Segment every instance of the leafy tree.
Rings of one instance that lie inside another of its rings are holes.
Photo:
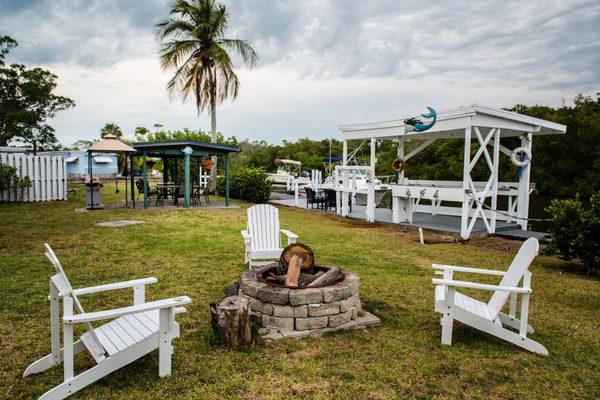
[[[93,140],[89,140],[81,139],[82,140],[78,140],[75,142],[73,144],[70,148],[71,150],[80,151],[84,151],[98,141],[97,139],[92,141]]]
[[[588,198],[596,191],[600,190],[600,93],[596,93],[595,98],[580,95],[575,98],[573,106],[565,106],[557,108],[542,106],[533,106],[517,105],[510,110],[527,115],[552,121],[566,125],[568,132],[564,135],[554,135],[538,137],[533,142],[533,156],[532,181],[536,182],[538,190],[542,193],[560,196],[572,196],[577,192],[583,197]]]
[[[230,52],[239,55],[245,63],[251,67],[258,61],[258,55],[246,40],[225,38],[228,25],[228,14],[224,5],[211,0],[173,0],[170,4],[170,17],[157,24],[157,37],[163,42],[159,53],[163,69],[174,69],[175,73],[166,86],[171,98],[180,97],[185,101],[190,95],[194,96],[198,113],[208,109],[211,115],[211,142],[217,142],[216,106],[229,98],[236,99],[240,84],[234,70]],[[211,180],[214,187],[216,168],[211,169]]]
[[[16,41],[10,37],[8,36],[0,36],[0,66],[4,66],[5,64],[4,60],[6,55],[10,52],[10,49],[15,47],[18,45]]]
[[[73,107],[75,103],[69,98],[53,94],[56,84],[57,76],[47,70],[40,68],[28,69],[25,65],[14,63],[9,66],[5,65],[4,58],[11,48],[17,47],[17,42],[6,36],[1,36],[0,41],[0,145],[6,145],[12,140],[32,145],[35,154],[40,148],[47,149],[53,149],[58,147],[54,129],[46,123],[46,119],[54,117],[57,112]]]
[[[124,136],[123,135],[121,128],[117,125],[113,123],[108,123],[101,129],[100,134],[101,138],[104,138],[106,135],[111,134],[115,136],[120,139]]]
[[[136,140],[140,142],[147,141],[146,137],[150,132],[147,127],[139,126],[135,128],[134,133]]]

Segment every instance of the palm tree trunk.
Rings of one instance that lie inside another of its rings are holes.
[[[216,72],[211,67],[209,70],[212,77],[212,83],[210,100],[211,124],[211,143],[217,143],[217,131],[216,108],[217,97],[216,89],[217,85],[216,76]],[[210,172],[210,185],[209,192],[214,192],[216,188],[217,161],[217,156],[212,156],[213,167]]]

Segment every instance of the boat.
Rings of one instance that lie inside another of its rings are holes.
[[[297,180],[299,186],[310,184],[310,180],[308,177],[302,176],[301,166],[301,162],[289,159],[276,159],[275,163],[277,166],[277,172],[272,174],[268,174],[267,179],[272,181],[274,187],[285,187],[287,191],[293,189],[292,185],[293,179]]]

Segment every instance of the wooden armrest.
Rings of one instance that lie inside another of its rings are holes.
[[[461,287],[475,289],[494,291],[505,291],[515,293],[530,293],[533,291],[530,289],[515,287],[503,286],[462,281],[433,278],[432,282],[437,285],[442,285],[454,287]]]
[[[280,229],[280,232],[285,235],[289,238],[298,238],[298,235],[295,234],[288,230],[282,229]]]
[[[242,232],[241,230],[241,234],[246,242],[247,242],[251,241],[253,237],[249,234],[247,230],[243,230]]]
[[[86,313],[63,317],[63,322],[72,324],[77,323],[89,322],[107,319],[113,319],[124,315],[133,314],[159,309],[170,308],[175,308],[175,309],[191,302],[191,298],[187,296],[183,296],[179,297],[171,298],[125,307],[110,310]]]
[[[153,277],[146,278],[140,279],[114,283],[95,286],[76,289],[72,290],[75,295],[82,295],[86,294],[106,291],[127,288],[137,286],[150,284],[158,282],[158,278]]]
[[[449,270],[459,272],[464,272],[482,274],[502,276],[505,275],[505,271],[492,270],[458,266],[446,265],[436,264],[432,264],[432,269],[438,269]]]

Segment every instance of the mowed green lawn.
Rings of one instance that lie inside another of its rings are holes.
[[[39,396],[62,380],[62,367],[56,367],[41,374],[22,379],[21,374],[30,363],[50,352],[48,281],[54,270],[43,255],[43,242],[52,244],[75,288],[150,276],[158,277],[159,283],[147,287],[148,300],[186,294],[194,299],[187,312],[178,316],[182,336],[174,342],[173,375],[159,380],[156,351],[77,393],[74,397],[88,399],[238,399],[295,399],[486,398],[600,398],[600,283],[598,277],[572,272],[578,268],[554,258],[538,257],[533,266],[533,292],[529,319],[537,332],[531,337],[549,348],[549,358],[535,355],[457,323],[452,347],[441,346],[439,319],[433,308],[432,261],[505,270],[520,243],[493,238],[478,237],[465,244],[456,243],[419,244],[415,232],[382,225],[369,225],[313,212],[280,207],[282,226],[299,234],[300,240],[313,248],[318,262],[353,269],[362,278],[361,295],[365,309],[382,318],[382,326],[368,331],[349,331],[313,338],[256,345],[246,351],[230,351],[216,344],[211,335],[208,303],[223,297],[222,289],[239,278],[244,269],[242,240],[239,231],[246,225],[245,208],[225,210],[192,210],[186,211],[126,210],[75,212],[84,203],[82,190],[69,201],[41,204],[0,204],[0,398],[27,399]],[[132,294],[130,290],[82,297],[87,311],[130,305]],[[116,228],[98,227],[94,223],[119,219],[140,220],[145,224]],[[76,371],[95,364],[86,353],[76,357]],[[121,201],[111,184],[104,188],[105,203]],[[473,293],[484,300],[489,293]]]

